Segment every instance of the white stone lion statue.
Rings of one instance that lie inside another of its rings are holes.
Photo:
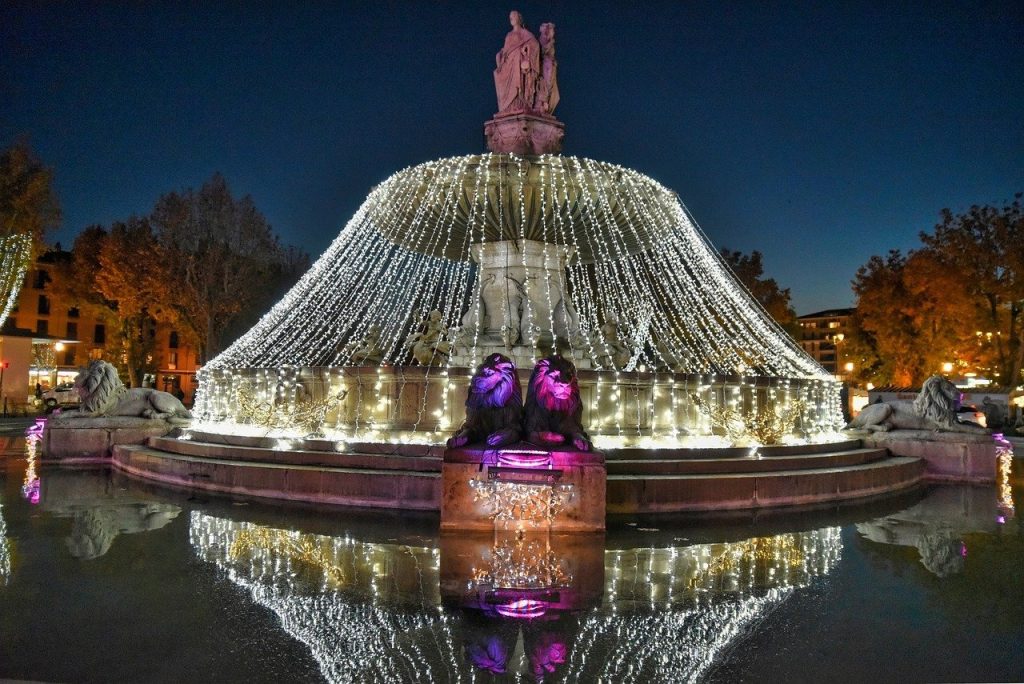
[[[916,399],[895,401],[868,405],[846,426],[847,430],[867,430],[873,432],[882,432],[901,429],[912,430],[926,430],[982,434],[990,434],[988,429],[972,423],[960,423],[957,419],[957,410],[959,406],[960,390],[948,380],[937,374],[925,381],[919,394]]]
[[[94,360],[75,377],[74,388],[81,398],[80,410],[63,413],[61,417],[78,418],[124,417],[139,417],[153,419],[161,419],[173,424],[187,424],[192,418],[191,414],[179,400],[169,393],[149,388],[126,388],[120,380],[116,368],[109,363],[101,360]]]

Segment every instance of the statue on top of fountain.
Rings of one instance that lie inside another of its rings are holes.
[[[520,154],[539,154],[560,152],[565,127],[553,117],[553,112],[560,98],[557,80],[557,61],[555,55],[555,24],[548,22],[541,25],[539,41],[524,25],[522,15],[516,10],[508,15],[512,29],[506,36],[502,49],[496,55],[496,67],[493,72],[499,112],[484,126],[489,150],[495,152],[510,152]]]
[[[541,25],[539,41],[523,24],[522,15],[517,11],[512,11],[509,16],[512,29],[507,35],[502,49],[497,53],[494,75],[499,115],[531,111],[551,115],[560,98],[557,83],[557,62],[555,58],[555,27],[553,23],[545,23]]]

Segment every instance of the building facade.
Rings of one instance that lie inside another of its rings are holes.
[[[72,380],[80,368],[93,359],[113,360],[116,331],[109,330],[106,322],[92,317],[63,301],[48,288],[51,271],[68,267],[71,262],[71,253],[57,250],[45,253],[37,259],[35,267],[29,270],[16,305],[10,314],[8,326],[32,333],[35,339],[36,353],[30,371],[29,386],[33,388],[37,381],[45,389],[55,384]],[[190,404],[194,393],[194,378],[198,363],[198,352],[170,325],[152,322],[143,333],[152,336],[154,343],[153,358],[157,371],[144,379],[146,385],[173,393],[180,389]],[[45,341],[52,341],[53,350],[45,349]]]
[[[800,329],[800,343],[803,349],[819,363],[827,371],[841,380],[848,379],[853,370],[851,362],[843,358],[843,343],[846,337],[850,319],[854,312],[854,308],[824,310],[798,317]]]

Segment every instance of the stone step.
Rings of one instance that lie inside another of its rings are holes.
[[[440,505],[441,483],[440,473],[406,469],[354,468],[331,465],[312,465],[185,455],[137,445],[120,445],[115,447],[112,460],[114,467],[131,475],[173,486],[214,491],[233,495],[274,500],[282,499],[314,503],[363,507],[438,511]]]
[[[856,465],[789,471],[767,471],[740,473],[643,475],[610,474],[607,479],[607,510],[609,514],[630,514],[763,508],[789,506],[867,497],[896,492],[916,486],[921,482],[925,466],[921,458],[891,457]]]
[[[796,456],[779,456],[768,458],[679,459],[675,458],[610,459],[606,461],[608,475],[713,474],[768,472],[786,470],[790,471],[859,465],[882,459],[888,456],[886,449],[860,449]]]
[[[665,449],[654,449],[635,447],[607,449],[603,450],[607,460],[620,460],[665,459],[669,453],[672,458],[700,459],[747,459],[755,451],[760,457],[765,458],[819,454],[857,449],[862,446],[858,438],[834,442],[794,445],[785,445],[750,447],[720,447]]]
[[[193,439],[185,440],[168,437],[149,438],[148,445],[153,449],[179,455],[215,458],[240,461],[271,462],[284,465],[326,466],[358,469],[405,470],[431,472],[440,472],[442,459],[438,456],[411,456],[399,454],[373,453],[346,450],[345,452],[295,449],[272,449],[254,446],[245,446],[199,441]]]

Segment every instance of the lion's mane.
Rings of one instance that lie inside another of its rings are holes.
[[[952,429],[957,423],[956,413],[960,396],[960,391],[953,383],[938,375],[933,375],[925,381],[919,394],[913,401],[914,412],[920,417],[936,424],[945,429]]]
[[[74,388],[81,398],[81,412],[86,413],[100,415],[104,414],[115,405],[129,392],[120,380],[115,367],[101,360],[92,360],[84,371],[77,376],[74,382]]]
[[[589,438],[582,425],[582,404],[578,385],[576,368],[571,361],[557,355],[547,357],[537,362],[530,379],[524,409],[524,432],[528,438],[534,439],[545,433],[554,433],[562,436],[571,444],[575,438],[583,438],[589,447]],[[558,372],[563,380],[567,377],[572,390],[566,399],[559,399],[551,394],[548,376],[553,372]]]
[[[501,441],[502,446],[518,441],[520,436],[523,401],[521,385],[514,365],[509,358],[498,352],[488,356],[478,368],[471,380],[466,402],[466,420],[448,443],[453,447],[486,441],[490,436],[503,431],[508,431]],[[497,384],[489,389],[481,390],[485,378],[484,374],[487,369],[500,371],[501,375]]]

